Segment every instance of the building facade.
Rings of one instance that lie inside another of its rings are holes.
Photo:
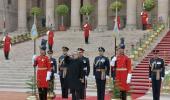
[[[102,30],[113,29],[114,23],[115,13],[111,11],[109,7],[111,3],[116,0],[0,0],[0,32],[2,32],[4,28],[4,19],[5,21],[5,26],[6,30],[10,32],[12,31],[16,31],[20,32],[29,31],[33,22],[33,16],[31,16],[30,12],[31,8],[36,6],[41,7],[43,11],[42,15],[38,18],[38,25],[41,25],[42,20],[45,19],[46,21],[46,26],[48,27],[52,25],[55,29],[57,29],[61,22],[60,17],[55,12],[55,7],[59,4],[65,4],[69,6],[69,13],[68,15],[64,17],[64,23],[67,28],[76,30],[81,28],[81,27],[84,22],[84,18],[81,14],[80,16],[79,8],[85,4],[92,4],[95,8],[91,15],[90,16],[90,22],[92,26],[93,29]],[[142,5],[142,1],[144,0],[119,0],[122,1],[124,5],[120,12],[118,14],[121,18],[121,28],[134,29],[140,29],[141,27],[141,18],[140,14],[143,8]],[[154,0],[156,1],[156,5],[155,7],[149,14],[151,20],[150,21],[152,24],[153,20],[153,19],[157,19],[161,17],[165,23],[168,23],[168,19],[170,15],[170,0]]]

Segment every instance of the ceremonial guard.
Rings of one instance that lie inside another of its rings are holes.
[[[164,60],[158,56],[159,50],[153,50],[154,57],[150,59],[149,74],[149,80],[153,81],[152,82],[152,86],[153,100],[160,100],[160,96],[161,82],[164,80],[165,72]]]
[[[57,63],[55,58],[53,58],[53,51],[48,51],[49,59],[50,57],[51,70],[51,74],[49,83],[48,94],[50,98],[51,98],[55,97],[54,86],[54,80],[56,76],[56,78],[59,77],[57,73]]]
[[[4,45],[3,50],[4,48],[4,55],[6,60],[10,59],[9,58],[9,54],[11,47],[11,39],[8,34],[7,32],[6,35],[3,39]]]
[[[148,13],[146,11],[142,11],[141,13],[141,17],[143,30],[146,30],[147,29],[148,21]]]
[[[104,56],[105,49],[103,47],[99,47],[98,49],[99,53],[99,56],[95,57],[95,58],[93,66],[93,75],[95,76],[97,88],[97,100],[104,100],[105,96],[105,87],[106,79],[109,79],[109,75],[110,67],[109,59],[108,58]]]
[[[47,30],[48,42],[49,51],[53,51],[52,50],[54,42],[54,33],[51,28],[48,32]]]
[[[66,64],[68,65],[68,74],[67,79],[66,77],[68,83],[68,87],[71,91],[72,95],[72,100],[80,100],[80,87],[81,89],[83,82],[84,84],[83,73],[83,64],[82,60],[80,60],[78,56],[78,52],[77,51],[75,52],[70,56],[72,57],[67,56],[65,60],[66,60]]]
[[[69,50],[69,48],[67,47],[62,47],[63,55],[62,54],[59,58],[59,63],[58,67],[59,71],[60,80],[62,92],[62,98],[68,98],[68,83],[66,79],[67,75],[67,66],[65,62],[65,58],[69,55],[67,54]]]
[[[91,28],[90,23],[89,25],[87,21],[86,24],[85,23],[83,27],[84,33],[85,43],[88,44],[89,43],[88,39],[89,41],[89,36]]]
[[[38,90],[39,94],[39,99],[42,100],[47,100],[47,96],[48,82],[50,80],[51,70],[51,66],[50,61],[48,57],[45,52],[46,48],[45,46],[41,46],[40,49],[40,56],[35,57],[34,61],[34,65],[32,66],[36,67],[37,65],[37,76],[36,74],[37,78],[36,76]]]
[[[84,83],[83,81],[82,86],[80,89],[80,99],[83,100],[86,98],[86,94],[87,82],[87,77],[89,76],[90,70],[90,65],[89,58],[83,56],[84,50],[85,49],[79,48],[77,50],[79,54],[79,59],[82,60],[83,66],[83,79]]]
[[[130,84],[132,74],[131,73],[131,59],[127,57],[124,53],[125,46],[124,42],[124,38],[121,38],[121,42],[118,48],[118,54],[114,57],[112,58],[111,63],[112,71],[111,71],[112,73],[116,72],[115,78],[112,79],[115,79],[116,85],[119,88],[120,92],[121,96],[120,94],[120,99],[122,100],[126,100],[127,95],[127,91],[131,90],[130,89],[129,82]],[[114,71],[115,70],[117,71]]]

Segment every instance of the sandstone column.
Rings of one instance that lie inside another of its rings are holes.
[[[127,10],[126,14],[127,12],[126,17],[126,28],[129,29],[136,29],[136,10],[137,12],[136,7],[136,0],[127,0]]]
[[[99,31],[103,31],[107,30],[107,0],[98,0],[98,23],[97,30]]]
[[[70,29],[75,31],[76,30],[80,30],[80,11],[79,13],[80,7],[80,0],[71,0],[71,25]]]
[[[54,0],[46,0],[46,27],[50,27],[54,28],[55,27],[54,14]]]
[[[18,0],[18,31],[21,32],[26,32],[27,30],[27,21],[26,8],[26,0]]]
[[[167,26],[168,18],[168,10],[169,2],[168,1],[170,0],[158,0],[158,20],[161,16],[161,18],[164,24],[165,23]]]

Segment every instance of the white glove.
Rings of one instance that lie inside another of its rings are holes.
[[[34,54],[32,58],[32,62],[34,65],[34,61],[35,61],[37,56],[35,55]]]
[[[164,77],[161,77],[162,81],[164,81]]]
[[[60,77],[59,76],[57,73],[54,73],[54,75],[56,79]]]
[[[106,79],[109,79],[109,76],[106,76]]]
[[[110,63],[111,66],[115,66],[116,57],[113,57]]]
[[[95,76],[92,76],[93,79],[95,79]]]
[[[46,81],[49,81],[50,80],[51,72],[52,71],[49,71],[47,72]]]
[[[151,81],[151,78],[148,79]]]
[[[132,74],[128,74],[126,82],[128,85],[131,81]]]
[[[85,76],[85,79],[88,79],[88,76]]]

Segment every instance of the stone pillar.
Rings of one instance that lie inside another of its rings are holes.
[[[49,27],[55,28],[54,14],[54,0],[46,0],[46,27],[48,27],[51,28]]]
[[[80,30],[80,11],[79,13],[80,7],[80,0],[71,0],[71,25],[70,30],[75,30],[73,31]]]
[[[28,0],[18,0],[18,31],[21,32],[26,32],[27,30],[27,20],[26,7],[26,1]]]
[[[97,30],[99,31],[103,31],[107,30],[107,0],[98,0],[98,23]]]
[[[161,16],[161,18],[164,24],[165,23],[167,26],[168,19],[168,15],[169,11],[168,13],[169,2],[168,1],[170,0],[158,0],[158,20]]]
[[[83,4],[90,4],[90,0],[83,0]]]
[[[136,7],[136,0],[127,0],[127,6],[126,19],[126,28],[129,29],[136,29],[136,10],[137,12]]]

